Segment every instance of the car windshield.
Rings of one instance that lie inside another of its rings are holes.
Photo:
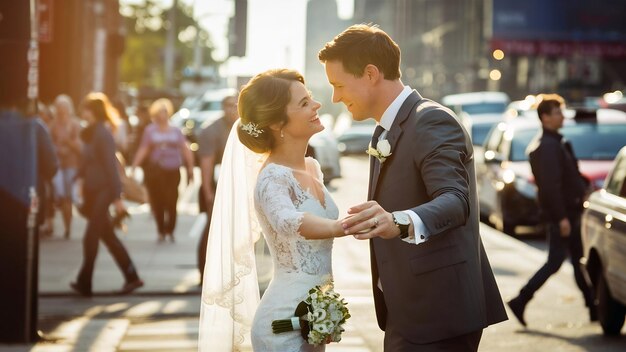
[[[181,108],[185,108],[191,110],[195,110],[200,106],[201,102],[201,96],[192,96],[185,98],[185,99],[181,105]]]
[[[499,113],[503,113],[506,109],[507,104],[498,102],[493,102],[491,103],[467,104],[463,104],[461,107],[462,111],[463,111],[470,115],[478,114]]]
[[[210,111],[221,110],[221,101],[213,100],[203,100],[201,104],[198,109],[200,111]]]
[[[618,152],[626,143],[626,124],[611,124],[601,125],[593,123],[578,123],[575,125],[564,126],[560,131],[563,136],[571,142],[573,148],[577,158],[583,160],[613,160],[616,156]],[[528,145],[537,132],[536,129],[516,131],[511,144],[510,161],[524,161],[529,159],[525,152]]]
[[[482,124],[473,124],[472,127],[472,137],[471,135],[473,145],[483,145],[484,142],[489,132],[495,123],[486,123]]]
[[[537,129],[526,130],[516,131],[511,143],[510,160],[513,161],[523,161],[528,160],[528,156],[526,154],[526,149],[530,142],[535,137],[537,133]]]

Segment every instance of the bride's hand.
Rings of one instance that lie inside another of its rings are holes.
[[[351,235],[360,240],[378,237],[385,239],[390,239],[399,235],[399,229],[394,224],[392,214],[386,211],[375,201],[370,201],[352,207],[347,211],[351,216],[346,217],[342,222],[342,224],[346,234]]]
[[[327,336],[326,340],[324,342],[325,344],[329,344],[332,343],[332,339],[331,336]]]

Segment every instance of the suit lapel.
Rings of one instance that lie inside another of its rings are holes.
[[[423,99],[415,89],[406,99],[399,110],[393,123],[385,138],[390,143],[392,156],[385,162],[387,162],[394,157],[395,148],[403,131],[401,125],[415,110],[416,105]],[[382,164],[372,157],[370,157],[370,185],[368,193],[368,199],[373,199],[379,179],[384,167],[385,163]]]

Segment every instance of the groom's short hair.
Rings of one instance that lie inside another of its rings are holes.
[[[376,66],[383,73],[385,80],[393,80],[401,78],[400,65],[400,47],[392,40],[390,36],[376,25],[371,24],[360,24],[351,26],[338,35],[331,41],[325,44],[324,48],[320,50],[318,57],[321,62],[334,61],[340,61],[347,72],[352,74],[356,77],[362,77],[365,67],[369,64]]]

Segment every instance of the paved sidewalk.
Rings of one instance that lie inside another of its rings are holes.
[[[126,233],[118,231],[118,235],[126,247],[145,285],[135,292],[139,294],[187,293],[196,292],[199,275],[196,269],[196,258],[197,244],[200,227],[193,228],[198,215],[181,212],[178,217],[174,243],[167,241],[158,244],[155,224],[148,212],[148,206],[130,208],[132,218],[127,223]],[[70,240],[65,240],[59,236],[41,240],[40,261],[40,295],[46,297],[71,294],[69,283],[75,280],[82,258],[82,237],[85,225],[85,219],[75,216]],[[105,246],[100,243],[93,279],[93,291],[95,295],[112,294],[121,288],[124,282],[123,277]],[[60,231],[62,225],[57,222],[56,227]]]
[[[79,216],[74,217],[70,240],[62,239],[62,226],[58,215],[55,223],[56,235],[51,238],[45,238],[40,241],[39,304],[39,327],[48,341],[38,343],[34,345],[0,345],[0,351],[32,351],[36,352],[77,351],[117,351],[122,340],[131,325],[136,322],[159,319],[178,319],[182,317],[197,317],[199,313],[199,274],[196,268],[197,243],[203,222],[188,201],[195,191],[193,187],[182,191],[175,242],[158,243],[154,222],[147,206],[136,206],[129,209],[132,217],[127,223],[127,230],[118,234],[132,258],[145,285],[130,295],[120,295],[116,293],[123,285],[123,277],[106,248],[100,244],[93,280],[93,297],[87,298],[79,296],[70,289],[69,282],[74,281],[82,259],[82,237],[86,222]]]

